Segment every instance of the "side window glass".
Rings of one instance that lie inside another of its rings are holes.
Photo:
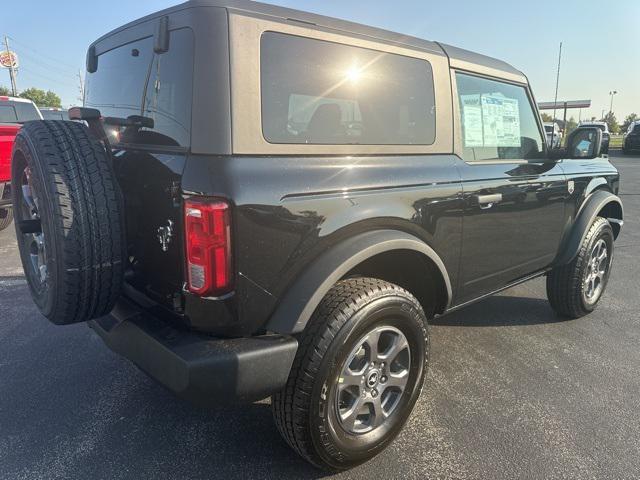
[[[435,139],[435,97],[432,67],[426,60],[325,41],[266,31],[261,38],[261,79],[262,123],[264,138],[271,143],[289,144],[378,145],[431,145]]]
[[[465,161],[537,159],[544,157],[543,141],[535,115],[524,87],[509,84],[457,72],[456,77],[462,134],[463,156]]]

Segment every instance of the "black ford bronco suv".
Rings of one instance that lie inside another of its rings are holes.
[[[202,405],[261,399],[270,396],[277,427],[290,446],[311,463],[330,470],[342,470],[366,461],[384,449],[400,431],[423,388],[429,355],[427,320],[532,278],[546,274],[548,297],[557,314],[576,319],[594,310],[608,283],[615,239],[622,228],[623,210],[618,193],[619,173],[600,152],[602,135],[598,128],[583,128],[570,135],[564,149],[549,150],[527,77],[506,63],[454,47],[321,16],[242,0],[195,0],[132,22],[100,38],[88,48],[85,106],[69,110],[70,121],[36,121],[25,124],[16,139],[12,159],[12,190],[21,259],[33,298],[44,315],[56,325],[87,321],[109,346],[173,392]]]

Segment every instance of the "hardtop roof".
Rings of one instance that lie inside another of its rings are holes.
[[[474,71],[480,66],[484,73],[498,77],[503,77],[526,84],[527,80],[523,73],[504,61],[452,46],[349,21],[274,5],[248,0],[190,0],[175,6],[154,13],[128,23],[100,37],[93,44],[138,24],[185,9],[204,7],[220,7],[228,10],[275,17],[281,20],[296,21],[338,31],[344,33],[364,36],[379,40],[403,45],[408,47],[430,52],[443,53],[448,56],[452,67]]]

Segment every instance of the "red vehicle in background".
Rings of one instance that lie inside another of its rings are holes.
[[[34,120],[41,120],[43,117],[33,102],[26,99],[4,96],[0,96],[0,230],[4,229],[11,223],[13,216],[10,191],[11,173],[10,169],[12,148],[15,137],[23,122]]]

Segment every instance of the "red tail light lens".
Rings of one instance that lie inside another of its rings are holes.
[[[232,288],[231,250],[230,239],[230,215],[229,206],[226,202],[218,200],[187,199],[184,203],[184,209],[188,286],[189,291],[200,296],[225,294]]]

